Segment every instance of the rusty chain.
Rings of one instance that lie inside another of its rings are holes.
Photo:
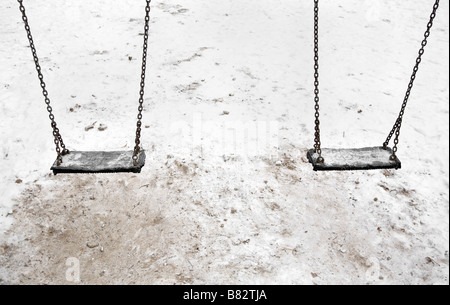
[[[140,140],[142,125],[142,115],[144,99],[145,80],[146,74],[147,52],[148,45],[150,13],[151,7],[150,8],[151,0],[146,0],[146,10],[144,32],[144,38],[142,60],[142,70],[141,75],[139,105],[138,110],[136,130],[135,146],[134,150],[133,157],[132,157],[134,165],[138,165],[138,156],[141,149],[140,144]]]
[[[47,111],[48,111],[54,138],[54,143],[56,147],[57,157],[57,163],[59,166],[62,162],[62,156],[69,153],[69,151],[66,147],[64,143],[55,119],[52,108],[50,104],[49,94],[46,88],[46,85],[44,81],[44,78],[35,46],[33,38],[29,24],[28,19],[25,8],[23,4],[23,0],[18,0],[20,10],[22,14],[22,17],[29,42],[29,44],[37,71],[38,77],[44,98],[45,103],[47,106]]]
[[[322,156],[321,144],[320,131],[320,108],[319,104],[320,100],[319,95],[319,37],[319,0],[315,0],[314,3],[314,63],[315,61],[314,68],[315,71],[314,76],[314,84],[315,88],[314,91],[315,96],[314,101],[315,99],[315,141],[314,150],[319,156],[316,161],[318,163],[324,163],[324,159]]]

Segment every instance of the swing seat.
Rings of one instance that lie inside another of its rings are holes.
[[[383,147],[368,147],[370,148],[348,149],[322,149],[322,156],[325,160],[325,163],[317,163],[317,159],[319,156],[314,149],[309,150],[307,156],[310,163],[312,164],[315,171],[333,171],[356,170],[394,169],[401,169],[401,162],[397,157],[395,161],[389,160],[393,152],[391,148],[384,149]]]
[[[123,172],[140,173],[142,168],[145,164],[145,160],[146,156],[144,151],[141,151],[138,155],[138,160],[137,165],[134,165],[132,158],[134,151],[71,151],[70,153],[62,156],[62,163],[58,166],[56,160],[51,169],[54,174],[69,173],[112,173]]]

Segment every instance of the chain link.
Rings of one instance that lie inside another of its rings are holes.
[[[421,46],[410,80],[402,106],[398,117],[392,129],[383,145],[384,148],[387,149],[390,142],[395,133],[393,152],[391,160],[395,161],[397,158],[396,154],[398,150],[399,139],[404,115],[411,93],[417,73],[419,69],[420,64],[422,61],[422,57],[425,52],[425,48],[428,43],[428,39],[430,35],[433,24],[440,4],[440,0],[436,0],[436,1],[433,7],[433,10],[430,16],[430,20],[427,25],[427,29],[424,35],[424,38],[421,44]]]
[[[147,53],[149,33],[150,10],[151,10],[150,3],[151,5],[151,0],[146,0],[146,10],[144,32],[143,54],[142,57],[142,67],[140,87],[139,107],[138,108],[137,123],[135,145],[133,157],[132,157],[134,165],[137,165],[138,161],[138,156],[141,149],[140,144],[140,140],[142,125],[141,121],[143,116],[142,115],[144,99],[145,80],[146,74]]]
[[[51,122],[51,126],[53,131],[52,133],[54,137],[54,143],[56,147],[57,157],[57,163],[59,166],[62,162],[62,156],[68,154],[69,152],[64,143],[56,122],[55,119],[48,95],[49,95],[45,84],[41,66],[40,65],[31,31],[23,2],[23,0],[18,0],[20,10],[22,14],[22,17],[29,42],[29,44],[33,57],[41,87],[44,98],[45,103],[47,106],[47,110],[49,114],[49,118]]]
[[[314,82],[315,90],[314,88],[315,102],[315,141],[314,150],[319,156],[316,161],[319,163],[324,163],[324,159],[322,156],[321,144],[320,129],[320,107],[319,103],[320,101],[319,92],[320,94],[319,87],[319,0],[315,0],[314,3],[314,62],[315,60],[314,69],[315,70],[314,77],[315,81]]]

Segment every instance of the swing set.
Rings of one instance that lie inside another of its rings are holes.
[[[439,6],[441,0],[436,0],[421,45],[401,108],[399,115],[393,127],[383,145],[374,147],[345,149],[322,148],[320,124],[319,69],[319,0],[314,0],[314,91],[315,113],[315,129],[314,148],[308,151],[307,156],[315,171],[371,170],[376,169],[401,169],[401,163],[397,155],[400,133],[404,115],[419,67],[424,53]],[[146,71],[147,51],[149,34],[150,8],[151,0],[146,0],[145,13],[144,38],[142,57],[142,65],[135,139],[135,146],[133,151],[69,151],[65,146],[50,105],[50,100],[37,54],[23,0],[17,0],[18,2],[38,76],[51,124],[57,157],[51,169],[55,175],[61,173],[110,173],[125,172],[140,173],[145,164],[146,153],[141,147],[142,112],[143,108]],[[389,144],[394,136],[394,146],[390,149]]]

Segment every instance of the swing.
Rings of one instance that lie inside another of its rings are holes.
[[[56,160],[51,168],[54,174],[67,173],[110,173],[125,172],[140,173],[145,164],[145,151],[141,149],[140,142],[142,123],[141,123],[143,107],[146,70],[147,50],[148,45],[150,13],[150,6],[151,0],[146,0],[144,37],[142,61],[142,67],[139,97],[135,144],[134,150],[118,152],[116,151],[69,151],[65,145],[53,114],[48,93],[34,43],[24,5],[22,0],[18,0],[19,6],[35,64],[40,84],[51,123],[57,156]]]
[[[314,76],[315,80],[315,141],[314,148],[308,151],[307,156],[315,171],[332,171],[355,170],[394,169],[400,169],[402,165],[397,156],[399,137],[405,111],[424,52],[439,5],[440,0],[436,0],[419,52],[408,87],[401,109],[400,113],[391,131],[382,146],[356,149],[333,149],[321,148],[320,116],[319,95],[319,0],[314,0],[314,34],[315,72]],[[395,134],[393,149],[389,147],[389,143]]]

